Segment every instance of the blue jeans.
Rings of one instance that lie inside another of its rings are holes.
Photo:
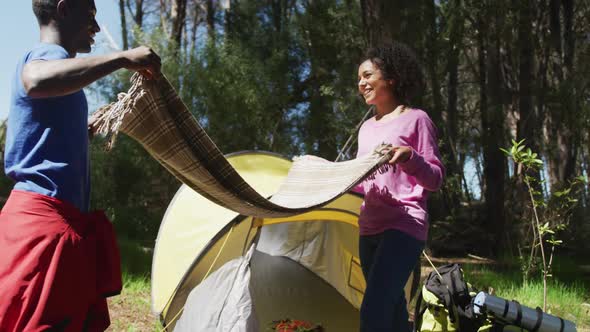
[[[359,254],[362,268],[367,284],[360,312],[361,318],[361,332],[405,332],[409,331],[407,306],[404,291],[404,287],[412,271],[417,263],[425,243],[403,232],[395,230],[387,230],[380,234],[367,236],[360,236],[359,245]]]

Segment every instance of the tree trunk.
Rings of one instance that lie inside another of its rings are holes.
[[[533,103],[532,86],[534,81],[533,76],[534,47],[532,42],[533,18],[531,0],[520,0],[518,10],[518,92],[518,117],[516,135],[516,141],[525,140],[525,145],[533,151],[539,153],[539,147],[538,140],[535,136],[537,132],[536,128],[540,123],[533,107]],[[510,205],[510,211],[513,216],[510,220],[529,220],[533,217],[530,210],[526,208],[530,203],[530,195],[522,173],[524,169],[520,167],[514,170],[514,178],[513,197],[514,203]],[[538,180],[532,184],[536,190],[540,191],[543,189],[540,181],[540,172],[529,169],[525,175]]]
[[[553,34],[553,28],[561,33],[560,22],[560,3],[556,0],[551,0],[551,21],[553,54],[555,73],[557,79],[556,88],[560,101],[559,106],[555,105],[549,108],[550,120],[546,122],[548,135],[548,151],[550,184],[553,191],[558,189],[574,176],[576,169],[576,163],[580,142],[577,128],[578,122],[577,116],[578,112],[575,91],[575,83],[571,79],[573,68],[573,57],[575,50],[575,38],[573,28],[574,5],[573,0],[562,0],[563,8],[563,36]]]
[[[271,5],[272,9],[272,17],[273,25],[275,29],[275,31],[279,33],[282,31],[282,27],[283,9],[284,7],[283,0],[273,0]]]
[[[450,26],[448,52],[448,60],[446,66],[446,70],[448,77],[448,93],[446,113],[444,126],[447,139],[443,143],[448,149],[447,173],[454,183],[453,188],[458,191],[461,187],[461,182],[463,178],[463,174],[462,163],[459,162],[459,157],[457,152],[458,144],[458,113],[457,104],[458,94],[457,90],[459,77],[458,69],[459,65],[459,56],[462,43],[464,16],[463,18],[461,0],[451,0],[450,5],[450,13],[449,24]],[[460,199],[459,192],[453,194],[452,205],[458,208]]]
[[[479,66],[480,72],[480,106],[481,116],[485,187],[484,192],[486,212],[486,228],[491,236],[492,242],[488,244],[492,254],[499,255],[499,249],[503,247],[505,222],[504,209],[504,188],[505,160],[500,148],[504,146],[504,121],[502,99],[502,81],[500,69],[500,49],[499,32],[494,30],[499,30],[498,13],[488,12],[496,20],[491,25],[492,31],[488,30],[489,22],[481,12],[478,21]]]
[[[360,0],[361,12],[367,46],[372,47],[390,43],[394,41],[401,41],[407,44],[415,47],[418,43],[423,32],[422,27],[428,27],[428,21],[424,25],[422,14],[424,1],[402,0]]]
[[[215,9],[214,5],[213,0],[206,0],[206,18],[207,28],[209,39],[212,42],[216,41],[215,40]]]
[[[361,0],[361,5],[363,24],[365,28],[365,35],[368,46],[371,47],[377,46],[384,43],[390,43],[400,35],[400,24],[401,20],[397,16],[396,7],[398,0]]]
[[[143,0],[135,0],[135,12],[134,19],[136,26],[140,29],[142,28],[143,24],[144,11],[143,8]]]
[[[426,14],[429,24],[429,29],[426,41],[425,50],[427,57],[431,61],[426,61],[426,66],[431,87],[433,103],[433,109],[429,112],[433,120],[439,129],[442,145],[440,150],[444,160],[446,160],[445,166],[450,176],[446,178],[441,192],[443,200],[439,202],[431,202],[434,204],[445,205],[432,208],[432,210],[441,211],[444,216],[450,216],[454,215],[454,207],[458,206],[459,202],[458,196],[456,193],[456,175],[454,165],[455,159],[450,142],[446,119],[443,119],[443,104],[439,77],[438,62],[441,53],[439,49],[439,35],[436,11],[436,1],[427,1]]]
[[[530,0],[521,0],[520,5],[518,27],[519,63],[519,118],[517,128],[517,140],[525,139],[525,144],[534,151],[537,151],[538,147],[536,143],[535,130],[537,124],[536,117],[533,110],[532,95],[532,89],[533,75],[532,77],[533,61],[532,26],[531,4]]]
[[[439,39],[439,35],[437,27],[437,20],[435,8],[436,4],[435,5],[436,0],[428,1],[427,11],[427,15],[429,19],[429,24],[430,28],[428,34],[426,50],[427,58],[431,60],[427,62],[427,67],[432,91],[434,108],[431,113],[434,121],[444,132],[446,137],[447,133],[444,129],[444,126],[442,114],[443,110],[441,92],[439,79],[438,66],[439,51],[437,41]]]
[[[159,0],[160,2],[160,24],[163,31],[166,36],[170,37],[171,35],[169,30],[168,29],[167,25],[169,21],[169,13],[168,9],[167,0]]]
[[[192,17],[191,38],[191,44],[190,48],[191,52],[195,52],[197,45],[197,31],[198,27],[201,22],[200,13],[201,8],[198,4],[194,4],[194,8],[192,12],[193,18]],[[226,29],[226,33],[228,32]]]
[[[479,110],[481,118],[481,138],[483,145],[483,155],[484,163],[485,165],[486,155],[485,147],[487,135],[487,129],[489,125],[488,114],[487,75],[486,65],[487,61],[486,46],[487,33],[486,25],[483,20],[483,14],[478,12],[477,21],[477,43],[479,86]],[[480,178],[480,183],[482,183],[482,190],[485,203],[486,216],[491,212],[491,202],[487,200],[488,184],[486,180]],[[484,172],[483,178],[486,178],[486,168],[484,165],[483,174]],[[485,219],[485,226],[489,225],[489,220]],[[489,243],[485,245],[489,247]]]
[[[144,6],[143,7],[144,0],[134,0],[135,8],[136,9],[132,9],[130,4],[132,0],[124,0],[125,5],[127,9],[131,15],[134,24],[132,28],[141,30],[143,28]],[[138,43],[133,37],[131,40],[131,47],[137,47]],[[129,47],[129,41],[128,44]]]
[[[563,77],[561,65],[562,51],[561,23],[560,20],[560,0],[550,0],[550,6],[549,11],[550,17],[550,28],[551,42],[555,51],[552,63],[554,72],[557,77],[558,81],[561,81]]]
[[[566,120],[565,124],[568,126],[569,130],[563,132],[570,134],[569,140],[570,144],[569,154],[566,160],[563,182],[570,180],[575,176],[578,156],[581,139],[583,135],[582,131],[584,127],[579,128],[578,116],[579,112],[576,82],[573,73],[574,69],[575,39],[575,34],[573,25],[574,15],[574,0],[562,0],[564,21],[564,55],[563,59],[565,71],[564,75],[565,93],[566,97],[565,102],[567,106],[564,109],[566,113],[565,116]]]
[[[125,0],[119,0],[120,21],[121,25],[121,32],[122,36],[123,50],[129,49],[128,48],[128,38],[127,27],[125,11]]]
[[[233,12],[232,11],[231,6],[228,7],[223,9],[224,11],[224,31],[226,40],[231,37],[230,35],[230,31],[232,31],[233,27],[232,20],[232,16]]]
[[[447,124],[448,123],[449,136],[454,146],[454,150],[456,150],[458,137],[458,114],[457,103],[458,95],[457,90],[459,78],[459,60],[460,50],[462,49],[463,27],[462,7],[461,0],[454,0],[452,8],[453,8],[452,17],[450,22],[451,28],[449,42],[449,50],[447,67],[448,77]]]
[[[185,24],[186,10],[186,4],[187,0],[173,0],[171,11],[171,23],[172,27],[171,31],[171,40],[176,43],[175,48],[180,49],[182,41],[182,35]]]
[[[536,31],[539,35],[540,53],[537,57],[538,61],[538,67],[536,71],[536,74],[538,82],[535,86],[535,91],[538,91],[536,95],[537,123],[537,137],[543,137],[542,138],[544,155],[548,157],[548,161],[550,162],[547,148],[549,140],[548,136],[549,132],[543,128],[548,120],[547,103],[548,92],[550,87],[549,74],[551,47],[551,43],[547,35],[542,35],[538,32],[547,28],[545,16],[547,12],[547,3],[543,2],[542,6],[538,8],[539,13],[540,13],[538,22],[539,26]],[[550,165],[546,165],[547,169],[550,170]],[[534,138],[537,142],[539,138]]]
[[[5,142],[6,128],[6,120],[0,120],[0,142]],[[0,144],[0,161],[3,163],[0,163],[0,165],[4,165],[3,161],[4,156],[5,144]]]
[[[566,71],[566,75],[565,79],[568,79],[571,74],[573,70],[574,59],[575,49],[575,33],[573,28],[574,14],[574,0],[562,0],[564,20],[564,35],[563,37],[565,42],[564,45],[564,64]]]

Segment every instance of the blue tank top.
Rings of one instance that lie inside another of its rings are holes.
[[[82,90],[66,96],[46,98],[31,98],[26,94],[21,78],[21,74],[25,64],[34,60],[53,60],[70,58],[68,52],[59,45],[41,43],[33,48],[21,58],[16,68],[12,83],[10,109],[7,125],[5,155],[5,173],[16,182],[14,189],[38,193],[71,203],[83,212],[87,212],[89,208],[90,184],[87,122],[88,108],[86,97]]]

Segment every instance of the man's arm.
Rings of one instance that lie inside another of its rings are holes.
[[[99,79],[121,68],[125,68],[141,72],[144,76],[151,77],[160,71],[161,64],[159,56],[147,47],[143,46],[129,50],[105,55],[88,57],[45,61],[41,60],[28,62],[24,67],[22,73],[22,81],[27,95],[33,98],[43,98],[67,95],[78,91]]]

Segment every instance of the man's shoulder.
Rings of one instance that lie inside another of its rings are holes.
[[[24,63],[36,60],[57,60],[69,58],[69,53],[61,46],[56,44],[42,43],[38,43],[32,47],[25,53],[24,58]]]

